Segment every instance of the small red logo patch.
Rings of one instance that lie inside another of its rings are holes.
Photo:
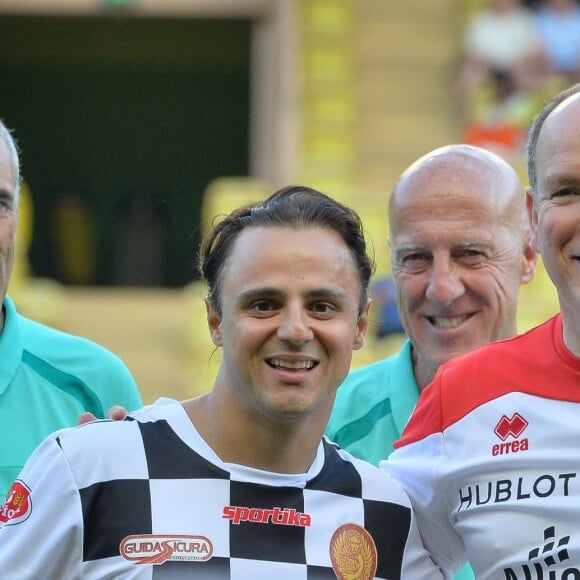
[[[22,482],[17,479],[8,491],[5,501],[0,508],[0,524],[9,525],[13,525],[21,523],[29,517],[32,510],[32,504],[30,494],[30,489]]]
[[[497,424],[494,430],[495,433],[503,442],[510,436],[517,439],[521,435],[528,425],[528,421],[523,416],[516,412],[509,418],[505,415],[503,415]]]

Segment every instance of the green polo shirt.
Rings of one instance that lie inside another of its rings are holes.
[[[406,340],[398,354],[351,371],[339,388],[331,416],[326,431],[328,437],[355,456],[377,465],[391,453],[394,442],[399,439],[420,394],[413,373],[410,342]]]
[[[355,456],[378,466],[379,461],[386,459],[393,449],[393,444],[400,436],[417,402],[420,393],[413,372],[410,341],[406,340],[399,352],[393,356],[351,371],[338,389],[332,413],[325,433],[330,439]],[[469,565],[465,565],[454,577],[455,580],[473,580],[475,576]]]
[[[121,405],[131,412],[143,405],[133,376],[120,358],[94,342],[59,331],[27,319],[17,312],[11,299],[6,297],[3,304],[5,320],[0,339],[0,494],[2,499],[20,471],[29,455],[44,438],[57,429],[76,425],[82,412],[89,411],[102,418],[112,405]]]

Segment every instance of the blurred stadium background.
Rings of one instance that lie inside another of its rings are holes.
[[[23,312],[48,324],[95,339],[120,355],[131,368],[148,403],[161,394],[183,399],[207,391],[220,359],[209,341],[204,318],[203,293],[193,265],[197,243],[213,216],[292,182],[314,186],[355,207],[361,214],[375,248],[379,277],[389,274],[386,219],[386,198],[401,170],[432,148],[460,140],[461,120],[453,91],[465,18],[478,2],[466,0],[127,0],[0,0],[0,116],[13,131],[22,151],[23,194],[17,264],[9,291]],[[521,292],[519,330],[525,330],[558,310],[554,292],[541,266],[535,281]],[[400,345],[401,334],[381,339],[372,337],[354,360],[355,367],[387,355]],[[523,161],[515,159],[516,166],[526,181]]]

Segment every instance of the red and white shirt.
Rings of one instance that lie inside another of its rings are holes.
[[[432,383],[422,393],[418,405],[393,453],[381,466],[400,481],[412,500],[425,544],[438,564],[449,574],[468,558],[479,580],[541,580],[580,579],[580,359],[572,355],[564,344],[561,315],[557,315],[542,325],[516,338],[491,344],[443,365]]]

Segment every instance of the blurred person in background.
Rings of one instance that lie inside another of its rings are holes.
[[[477,10],[470,17],[464,34],[462,58],[458,81],[458,94],[460,103],[468,115],[475,91],[486,85],[494,87],[494,73],[500,73],[502,78],[509,77],[515,90],[533,90],[541,86],[545,74],[546,60],[534,12],[530,9],[522,6],[517,0],[489,0],[488,6],[482,10]],[[495,94],[495,87],[490,91]]]
[[[51,432],[66,426],[76,425],[80,413],[87,411],[98,417],[103,417],[106,411],[118,403],[130,411],[142,406],[141,398],[134,379],[126,366],[116,355],[89,340],[62,332],[22,316],[7,293],[14,262],[19,200],[20,172],[18,151],[14,140],[6,126],[0,120],[0,297],[2,304],[0,315],[0,496],[4,496],[32,451]]]
[[[462,130],[462,142],[492,151],[507,161],[515,167],[521,167],[525,165],[525,150],[527,131],[537,109],[537,97],[535,93],[516,89],[512,76],[501,71],[493,71],[491,89],[487,96],[471,108],[469,116],[464,119]]]
[[[548,76],[565,86],[580,81],[580,5],[574,0],[544,0],[537,9],[537,19],[540,36],[545,48],[548,66]]]

